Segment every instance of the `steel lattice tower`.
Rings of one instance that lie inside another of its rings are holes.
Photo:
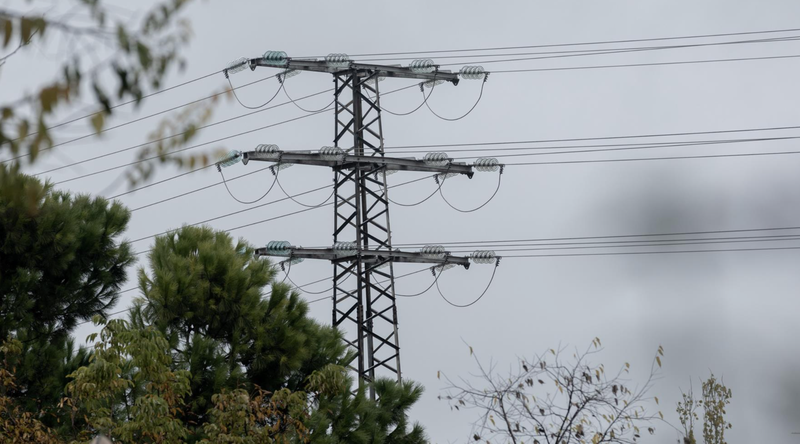
[[[387,157],[384,151],[379,84],[382,78],[405,78],[437,83],[445,80],[458,85],[459,74],[439,70],[428,60],[416,61],[409,67],[355,63],[342,54],[332,54],[324,60],[297,60],[289,58],[283,52],[269,51],[262,58],[237,60],[226,69],[225,73],[263,66],[283,69],[277,78],[282,82],[292,70],[332,73],[334,84],[334,147],[328,147],[318,152],[281,151],[275,146],[242,153],[234,152],[229,160],[222,162],[223,166],[242,160],[245,164],[252,160],[274,162],[273,174],[277,174],[282,164],[303,164],[329,167],[333,170],[334,190],[333,247],[328,249],[313,249],[293,247],[287,242],[272,242],[255,252],[260,255],[287,257],[293,259],[325,259],[333,263],[333,296],[332,325],[345,331],[345,341],[356,353],[349,367],[358,374],[360,385],[373,381],[378,374],[389,374],[401,380],[400,351],[397,310],[394,287],[394,262],[424,263],[438,265],[456,264],[469,268],[469,258],[452,256],[441,248],[418,252],[403,252],[392,248],[387,179],[387,171],[415,171],[439,174],[462,174],[472,178],[473,166],[446,159],[422,160]],[[342,284],[349,278],[355,278],[355,289],[348,289]],[[476,67],[469,67],[468,74],[476,77]]]

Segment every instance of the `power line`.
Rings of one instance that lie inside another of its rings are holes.
[[[577,42],[549,44],[495,47],[469,48],[462,48],[442,50],[433,50],[402,52],[366,53],[351,55],[355,57],[384,56],[422,54],[428,54],[458,52],[491,51],[527,49],[559,47],[602,45],[610,44],[631,43],[693,39],[724,37],[779,33],[800,32],[800,28],[790,28],[786,29],[723,33],[676,36],[649,38],[627,39],[599,41]],[[305,56],[297,58],[319,58],[325,56]]]
[[[150,141],[131,146],[79,161],[57,167],[37,173],[36,175],[40,175],[45,174],[74,166],[118,154],[135,149],[165,141],[174,138],[186,135],[190,132],[195,132],[215,126],[237,120],[261,112],[273,109],[287,104],[290,102],[286,102],[270,107],[261,109],[218,121],[181,132]],[[329,91],[323,91],[307,96],[310,97],[328,92]],[[228,137],[235,137],[235,135]]]
[[[168,157],[178,153],[194,149],[215,143],[244,135],[292,122],[317,115],[322,113],[309,114],[289,119],[279,122],[244,131],[210,141],[171,151],[163,155],[155,155],[112,167],[107,168],[60,181],[54,183],[54,185],[73,181],[134,165],[151,160],[160,159],[163,157]]]
[[[450,55],[436,56],[437,59],[459,59],[481,57],[531,56],[536,55],[548,56],[551,55],[561,55],[558,57],[539,57],[531,59],[520,59],[523,60],[533,60],[566,57],[574,57],[645,51],[680,49],[714,46],[735,45],[756,43],[774,43],[791,42],[800,39],[799,35],[782,37],[722,42],[716,42],[680,45],[658,46],[646,46],[615,48],[573,50],[514,53],[482,54],[456,55]],[[360,62],[410,60],[417,58],[415,57],[392,57],[388,58],[358,59],[354,61]],[[453,63],[439,66],[457,65],[462,63]],[[464,63],[473,63],[471,62],[461,62]],[[476,63],[485,63],[483,62],[473,62]]]
[[[610,163],[619,162],[657,161],[702,159],[721,158],[756,157],[761,156],[790,155],[800,154],[800,151],[783,151],[781,152],[769,152],[747,153],[707,155],[687,156],[673,156],[659,157],[637,158],[605,159],[583,160],[558,161],[536,162],[532,162],[510,163],[504,165],[506,166],[522,166],[545,165],[568,164]]]
[[[303,284],[298,286],[294,286],[295,289],[299,289],[331,279],[328,277]],[[395,279],[399,279],[423,272],[428,270],[428,267],[423,269],[408,273],[395,277]],[[106,318],[117,315],[122,314],[131,310],[135,307],[132,306],[125,309],[115,312],[107,314]],[[305,302],[309,304],[319,302],[331,298],[331,296],[327,296],[320,298],[309,301]],[[137,287],[132,287],[118,292],[117,294],[119,294],[139,289]],[[87,320],[74,324],[77,326],[89,323],[92,320]]]
[[[228,213],[188,225],[193,226],[199,225],[234,215],[250,211],[280,202],[290,200],[295,197],[320,191],[331,186],[329,185],[309,190],[262,204],[244,209]],[[222,231],[228,232],[279,219],[291,216],[327,206],[333,205],[333,203],[329,202],[317,206],[306,208],[293,212],[287,213],[250,223],[227,229]],[[434,176],[427,176],[411,180],[387,187],[388,188],[396,188],[427,179]],[[137,242],[168,233],[173,230],[168,230],[163,232],[129,241],[131,243]],[[146,250],[135,253],[135,256],[146,253],[152,250]]]
[[[555,145],[547,146],[527,146],[506,148],[502,147],[489,149],[483,148],[449,149],[438,150],[439,152],[450,153],[475,152],[488,152],[493,157],[513,157],[517,155],[509,154],[494,154],[503,151],[528,151],[551,150],[577,150],[583,148],[591,148],[598,147],[602,149],[571,151],[563,151],[540,153],[542,155],[613,151],[618,151],[655,148],[682,147],[691,146],[762,142],[783,141],[800,139],[800,136],[788,136],[784,137],[773,137],[738,139],[725,139],[655,142],[622,143],[612,144],[587,144],[559,146]],[[417,154],[425,153],[429,151],[404,151],[404,154]],[[466,159],[476,157],[472,156],[456,157],[452,159]],[[533,154],[522,154],[519,156],[527,156]]]
[[[134,103],[136,103],[146,98],[152,97],[159,94],[170,91],[210,77],[222,72],[218,70],[210,73],[161,90],[144,95],[140,98],[127,101],[109,107],[111,110]],[[67,125],[104,112],[105,111],[99,111],[65,121],[46,128],[48,131],[62,126]],[[38,130],[13,140],[16,141],[38,134]],[[29,155],[28,154],[9,159],[14,160]],[[7,161],[3,161],[4,164]]]
[[[241,86],[223,91],[173,107],[144,116],[112,126],[106,127],[97,132],[91,132],[63,142],[60,142],[49,147],[40,149],[40,152],[46,151],[81,140],[117,129],[135,123],[182,108],[222,95],[240,88],[243,88],[269,79],[276,76],[270,76],[246,84]],[[22,154],[0,162],[1,163],[6,163],[31,155],[29,154]],[[60,169],[74,164],[58,168],[56,169]],[[39,174],[56,170],[54,169]],[[89,159],[84,161],[89,161],[95,159]],[[148,142],[154,143],[158,141]],[[176,137],[176,135],[169,137]]]
[[[172,155],[178,153],[214,143],[287,123],[320,114],[331,110],[324,110],[319,112],[313,113],[276,123],[245,131],[207,142],[171,151],[161,156],[157,155],[109,168],[90,173],[53,183],[58,184],[80,179],[137,164],[142,162]],[[112,155],[182,135],[187,132],[183,132],[160,139],[137,145],[81,161],[35,174],[39,175]],[[204,126],[196,128],[195,131],[201,129],[238,119],[252,114],[288,104],[289,102],[285,102],[268,108],[265,108]],[[382,94],[387,95],[415,87],[417,85],[410,85],[405,87],[396,89]],[[328,92],[333,90],[327,90],[305,96],[295,100],[300,100]]]
[[[540,143],[573,142],[643,138],[674,137],[679,136],[724,134],[727,133],[739,133],[792,130],[800,129],[800,125],[792,126],[780,126],[749,128],[737,128],[722,130],[711,130],[684,132],[656,133],[632,134],[628,134],[612,136],[601,136],[574,138],[546,139],[537,139],[506,141],[473,142],[453,143],[424,144],[410,145],[387,146],[386,149],[440,148],[451,147],[476,146],[491,146],[513,144]]]
[[[568,164],[573,163],[603,162],[649,160],[666,160],[725,157],[743,157],[800,154],[800,150],[780,152],[742,153],[698,156],[680,156],[661,158],[604,159],[594,160],[561,161],[547,162],[509,163],[504,166],[523,166],[557,164],[564,163]],[[785,138],[755,139],[720,141],[703,141],[671,144],[640,146],[633,146],[625,149],[640,149],[727,143],[783,140],[794,139],[798,137],[787,137]],[[131,209],[132,212],[147,208],[208,189],[224,183],[222,181],[208,185],[148,204]],[[170,181],[213,166],[211,165],[186,172],[121,193],[107,198],[114,199],[134,192]],[[430,195],[418,202],[407,204],[391,200],[394,204],[402,206],[416,206],[428,200],[439,191],[438,187]],[[569,154],[582,152],[615,151],[611,149],[600,149],[596,150],[538,153],[544,155]],[[270,167],[261,168],[227,180],[231,181],[269,169]],[[638,144],[616,144],[614,145],[578,145],[581,146],[629,146]],[[570,146],[568,147],[541,147],[546,149],[563,148],[575,148]],[[490,153],[495,157],[511,157]],[[534,147],[518,149],[540,149]]]
[[[504,259],[521,258],[565,257],[604,256],[627,255],[641,255],[664,254],[680,254],[703,253],[743,252],[754,251],[768,251],[791,250],[799,250],[800,246],[795,247],[775,247],[753,248],[716,249],[704,250],[686,250],[664,251],[619,252],[603,253],[579,253],[557,254],[540,254],[518,255],[507,255],[503,256]]]
[[[534,57],[528,57],[494,60],[486,60],[470,62],[470,63],[483,64],[524,61],[582,57],[604,55],[620,54],[625,53],[682,49],[714,46],[744,44],[759,43],[776,43],[796,41],[800,38],[800,36],[791,36],[791,37],[742,41],[726,42],[670,46],[658,46],[644,47],[624,48],[601,50],[590,52],[564,53],[556,55],[545,55]],[[463,64],[463,62],[441,64],[440,66],[450,66]],[[536,53],[518,54],[521,55],[536,55]]]
[[[647,243],[616,245],[581,245],[556,247],[545,245],[543,249],[541,244],[514,244],[504,245],[497,249],[492,250],[496,252],[542,251],[549,250],[601,249],[622,248],[661,247],[665,246],[670,247],[678,245],[702,245],[729,244],[761,242],[777,242],[796,241],[800,240],[800,235],[796,235],[791,237],[773,238],[768,237],[747,239],[749,238],[744,238],[733,240],[694,239],[680,240],[669,243]],[[456,253],[471,252],[470,248],[463,250],[452,250],[451,253]],[[506,247],[525,247],[523,248],[504,248]],[[482,245],[481,248],[486,248],[486,245]]]
[[[516,70],[494,71],[494,73],[528,72],[552,70],[609,68],[614,67],[652,66],[667,64],[701,63],[775,59],[780,58],[793,58],[800,57],[800,55],[746,58],[660,63],[654,64],[639,64],[557,68],[547,68],[527,70]],[[730,42],[720,42],[701,44],[655,47],[631,48],[602,52],[604,50],[592,50],[600,52],[578,55],[593,55],[635,51],[684,48],[705,46],[756,43],[782,42],[796,40],[798,36],[790,36],[769,39],[749,40]],[[271,76],[236,88],[231,85],[230,90],[219,93],[127,122],[101,130],[100,133],[108,131],[147,119],[195,103],[247,86],[266,80],[276,76]],[[217,74],[221,71],[216,71],[205,75],[159,91],[145,95],[141,98],[146,98],[181,87],[212,76]],[[614,43],[625,42],[624,40],[614,42],[594,42],[579,44],[545,45],[539,45],[520,47],[507,47],[494,49],[506,49],[580,45]],[[710,36],[722,36],[745,35],[778,32],[791,32],[784,30],[776,30],[774,31],[762,31],[743,33],[737,33],[719,34]],[[95,112],[48,127],[48,130],[72,123],[99,113]],[[96,133],[91,133],[52,146],[42,150],[47,150],[96,135]],[[489,60],[474,63],[490,63],[534,60],[538,58],[523,58],[519,59]],[[702,36],[679,37],[629,40],[633,41],[642,41],[665,40],[704,37]],[[134,99],[115,105],[111,109],[137,102],[142,99]],[[8,162],[30,155],[23,154],[1,162]],[[429,53],[444,52],[472,51],[470,50],[448,50],[443,51],[428,51]],[[33,132],[15,140],[28,137],[38,132]],[[289,103],[295,103],[292,99]]]
[[[443,245],[470,244],[496,244],[510,242],[542,242],[559,241],[582,240],[613,239],[622,238],[645,237],[686,236],[699,235],[722,234],[742,233],[784,231],[800,230],[800,226],[783,227],[750,228],[740,229],[716,230],[674,232],[650,233],[612,235],[559,237],[518,239],[502,239],[463,241],[440,242],[435,243]],[[423,242],[419,243],[393,243],[397,246],[420,246],[429,244],[432,242]],[[780,235],[783,236],[794,236],[792,235]],[[615,241],[619,243],[623,241]]]
[[[770,56],[758,57],[746,57],[722,59],[713,59],[686,61],[658,62],[647,63],[629,64],[594,65],[570,67],[538,68],[522,69],[515,69],[491,71],[492,74],[518,73],[527,72],[569,71],[574,70],[606,69],[615,68],[647,67],[652,66],[663,66],[693,64],[722,63],[733,62],[754,61],[790,59],[800,58],[800,54],[791,54],[789,55]],[[486,62],[475,62],[478,63],[488,63]]]

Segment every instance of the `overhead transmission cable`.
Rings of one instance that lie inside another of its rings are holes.
[[[563,71],[581,70],[602,69],[664,66],[694,64],[722,63],[752,61],[754,61],[793,59],[800,58],[800,54],[790,54],[786,55],[756,57],[745,57],[721,59],[713,59],[661,62],[639,63],[599,65],[576,66],[570,67],[534,68],[507,69],[505,70],[492,70],[492,74],[520,73],[529,72],[540,72]]]
[[[734,133],[793,130],[800,129],[800,125],[795,125],[791,126],[780,126],[749,128],[738,128],[722,130],[712,130],[685,132],[657,133],[629,134],[610,136],[601,136],[574,138],[546,139],[538,139],[506,141],[472,142],[427,144],[409,145],[386,146],[385,149],[440,148],[470,146],[490,146],[511,144],[534,143],[577,142],[604,140],[666,137],[679,136],[704,135]]]
[[[396,53],[380,53],[381,55],[404,54],[417,54],[485,50],[497,50],[531,48],[586,45],[618,43],[665,40],[711,37],[743,35],[770,33],[791,32],[797,30],[770,30],[739,33],[713,34],[690,36],[647,39],[638,39],[598,42],[575,43],[547,45],[535,45],[508,47],[427,51]],[[102,130],[106,131],[143,120],[163,113],[225,93],[225,91],[217,94],[147,116]],[[217,74],[222,71],[215,71],[203,76],[146,95],[141,98],[146,98],[184,86]],[[47,128],[52,129],[84,119],[99,113],[97,112],[65,121]],[[524,72],[550,70],[550,67],[545,69],[493,71],[497,73]],[[770,59],[775,57],[750,58],[715,60],[719,62],[726,61],[757,60]],[[580,69],[614,67],[622,67],[616,65],[610,66],[552,68],[557,70],[566,69]],[[138,101],[134,99],[112,106],[112,110]],[[785,37],[783,38],[767,39],[763,42],[774,41],[792,40],[797,37]],[[667,62],[667,64],[680,63],[694,63],[715,62],[711,61]],[[93,133],[56,145],[61,145],[94,135]],[[231,86],[233,90],[266,80],[265,78],[235,88]],[[22,154],[1,162],[11,161],[30,155]],[[37,132],[32,132],[14,141],[37,134]],[[708,44],[731,44],[736,42],[721,42]],[[794,58],[799,56],[783,56],[778,58]],[[650,66],[653,64],[638,64],[633,66]],[[43,149],[48,150],[56,146]]]
[[[466,308],[471,306],[475,304],[481,300],[485,296],[492,284],[496,275],[496,272],[499,267],[500,258],[496,256],[495,260],[493,270],[489,281],[487,285],[480,295],[472,301],[468,303],[464,304],[458,304],[451,301],[445,297],[440,288],[438,279],[434,280],[434,283],[441,298],[450,305],[457,308]]]
[[[492,195],[483,203],[476,207],[467,210],[461,209],[453,205],[444,195],[441,184],[438,189],[440,195],[446,204],[451,208],[461,213],[471,213],[477,211],[481,209],[490,203],[496,196],[499,191],[501,185],[501,181],[503,172],[503,168],[502,165],[499,169],[497,185]]]
[[[800,245],[796,247],[774,247],[752,248],[715,249],[699,250],[682,250],[660,251],[613,252],[605,253],[578,253],[556,254],[539,254],[517,255],[503,255],[504,259],[517,258],[532,258],[555,257],[580,257],[603,256],[628,255],[641,255],[664,254],[682,254],[705,253],[739,252],[756,251],[769,251],[796,250],[800,249]]]
[[[423,103],[429,110],[433,115],[442,120],[449,121],[457,121],[462,119],[468,116],[477,106],[480,102],[484,91],[484,88],[488,78],[488,72],[484,77],[481,83],[480,92],[478,98],[472,106],[467,112],[460,116],[454,118],[450,118],[442,116],[434,111],[429,104],[427,99],[424,100]],[[424,90],[423,95],[424,97]]]
[[[619,54],[637,52],[655,51],[704,47],[726,45],[760,43],[773,43],[790,42],[800,40],[800,36],[792,36],[783,38],[752,40],[745,41],[723,42],[684,45],[624,48],[613,48],[589,52],[579,51],[572,53],[557,52],[550,55],[538,55],[537,53],[519,54],[520,55],[536,55],[536,57],[523,57],[495,60],[483,60],[470,63],[483,64],[526,61],[537,60],[547,60],[556,59]],[[441,64],[439,66],[451,66],[464,64],[462,62]],[[483,55],[491,57],[498,57],[502,55]],[[510,56],[517,54],[506,54]]]
[[[133,165],[150,160],[155,159],[204,146],[221,141],[280,125],[327,112],[331,110],[326,110],[297,117],[276,123],[241,132],[207,142],[171,151],[161,156],[153,156],[113,167],[108,168],[57,182],[53,184],[63,183],[84,178]],[[38,173],[37,175],[43,174],[112,155],[162,141],[167,139],[183,135],[187,132],[179,133],[160,139],[144,143],[73,163]],[[196,128],[194,131],[224,123],[281,106],[288,104],[290,102],[285,102],[280,104],[265,108]],[[386,95],[405,90],[417,85],[412,85],[396,89],[383,94]],[[305,96],[297,100],[305,99],[317,95],[332,91],[331,89]]]
[[[329,202],[316,207],[307,208],[292,212],[283,214],[258,221],[223,230],[228,232],[267,222],[302,213],[327,206],[334,204]],[[285,197],[264,203],[259,205],[228,213],[188,225],[193,226],[200,225],[234,215],[242,213],[290,199],[289,197]],[[388,188],[396,188],[427,179],[434,176],[425,176],[423,177],[411,180],[387,187]],[[174,230],[169,230],[155,234],[139,238],[129,241],[131,243],[142,241],[161,235],[169,233]],[[332,185],[327,185],[296,194],[293,197],[307,194],[326,189]],[[144,254],[150,250],[136,252],[135,255]]]
[[[296,100],[291,97],[285,87],[286,79],[284,78],[281,82],[279,89],[282,89],[285,95],[294,106],[303,111],[309,113],[313,113],[320,112],[326,110],[332,106],[335,102],[335,98],[329,103],[322,108],[315,110],[310,110],[303,107],[298,104]]]
[[[517,245],[513,244],[500,246],[502,248],[494,248],[494,251],[505,252],[535,251],[558,250],[593,249],[630,248],[671,246],[682,245],[700,245],[729,244],[761,242],[779,242],[796,241],[800,240],[800,236],[791,236],[793,237],[775,238],[746,238],[727,240],[715,240],[697,239],[677,240],[673,242],[667,243],[652,241],[646,243],[615,245],[591,245],[591,243],[585,243],[589,245],[571,244],[575,246],[548,246],[545,244],[533,244]],[[467,249],[461,250],[455,249],[450,252],[457,253],[468,252],[472,250]],[[525,248],[503,248],[506,247],[514,247],[516,246]]]
[[[666,147],[729,143],[774,141],[794,139],[799,136],[782,137],[755,139],[732,139],[701,141],[694,141],[681,143],[663,142],[648,142],[645,148],[654,147]],[[151,183],[108,197],[111,200],[137,191],[164,183],[213,166],[213,165],[202,167]],[[552,146],[542,147],[504,148],[502,150],[569,149],[595,146],[618,147],[631,147],[635,149],[641,144],[611,144],[601,145],[580,145],[557,147]],[[156,205],[222,184],[222,181],[183,193],[179,195],[132,209],[134,211]],[[734,156],[738,157],[745,156],[794,154],[800,154],[800,152],[788,151],[782,152],[743,153],[728,155],[716,155],[717,157]],[[421,201],[409,204],[396,201],[390,198],[391,203],[401,206],[416,206],[426,201],[438,192],[438,187],[431,194]],[[507,143],[534,143],[538,141],[517,141],[513,142],[481,142],[488,146]],[[246,173],[229,180],[233,180],[263,171],[271,167],[264,168]],[[568,152],[556,152],[543,154],[566,154],[575,153],[575,151]],[[442,152],[452,152],[456,150],[442,150]],[[443,145],[437,144],[429,147],[438,147]],[[494,154],[498,157],[503,157],[503,155]],[[414,147],[421,147],[425,145],[417,145]],[[513,166],[520,164],[505,164]],[[478,144],[467,144],[473,146]],[[533,163],[537,165],[542,163]]]
[[[500,52],[493,54],[439,55],[435,56],[437,60],[444,59],[463,59],[481,57],[540,56],[561,55],[568,57],[575,57],[621,53],[678,49],[686,49],[702,47],[734,45],[790,42],[800,40],[800,35],[759,39],[691,44],[663,46],[645,46],[613,48],[568,50],[514,53]],[[412,57],[392,57],[365,59],[358,59],[357,62],[389,61],[411,60],[420,56]],[[537,57],[536,59],[547,59],[560,57]],[[451,63],[443,66],[458,65],[463,63]],[[507,49],[496,49],[498,51]]]
[[[227,182],[221,169],[218,170],[222,178],[222,182],[229,195],[235,200],[240,203],[248,205],[258,202],[268,195],[278,181],[278,172],[276,171],[274,175],[274,179],[272,183],[268,188],[261,196],[254,200],[248,201],[241,200],[234,195],[228,186]]]
[[[222,71],[218,70],[208,74],[183,82],[179,84],[143,95],[141,98],[129,100],[109,107],[112,110],[124,106],[135,103],[147,98],[185,86],[190,84],[216,75]],[[73,123],[104,112],[106,111],[100,111],[67,120],[53,125],[46,128],[47,131]],[[38,134],[38,131],[33,131],[26,135],[13,140],[16,141]],[[13,160],[30,155],[28,154],[24,154],[8,160]]]
[[[230,87],[230,91],[232,92],[236,101],[244,108],[253,110],[262,108],[272,102],[277,96],[280,92],[281,88],[281,84],[277,89],[274,95],[269,99],[265,102],[260,105],[252,106],[245,105],[240,99],[236,91],[237,88],[234,87],[230,78],[231,77],[226,76],[228,82]],[[272,78],[278,75],[274,75],[267,78]]]
[[[197,144],[191,146],[173,150],[163,155],[156,155],[147,157],[123,164],[99,170],[56,182],[53,184],[60,184],[73,181],[134,165],[151,160],[160,159],[164,157],[168,157],[178,153],[198,148],[222,141],[281,125],[299,120],[317,115],[322,113],[308,114],[252,129],[233,134],[210,141]]]
[[[320,207],[324,205],[333,197],[335,193],[335,189],[332,189],[331,194],[324,200],[318,204],[310,205],[300,202],[294,198],[294,196],[288,193],[283,187],[278,176],[276,170],[275,174],[276,180],[280,189],[281,189],[287,198],[291,199],[293,202],[304,207],[311,208],[316,208]]]
[[[91,132],[66,141],[57,143],[51,146],[40,149],[40,152],[50,150],[68,144],[117,129],[132,124],[185,107],[228,93],[233,90],[226,90],[198,99],[150,114],[112,126],[106,127],[97,132]],[[235,89],[243,88],[269,79],[275,76],[270,76],[236,87]],[[29,156],[29,154],[21,154],[11,158],[1,161],[0,163],[5,163],[25,157]]]
[[[673,232],[609,235],[570,237],[560,237],[517,239],[504,239],[482,240],[439,242],[436,244],[447,245],[467,244],[471,245],[490,244],[498,244],[508,242],[543,242],[560,241],[583,240],[611,239],[641,237],[691,236],[701,235],[718,234],[749,233],[755,232],[792,231],[800,230],[800,226],[750,228],[742,229],[716,230]],[[419,246],[430,244],[430,242],[421,242],[417,243],[393,243],[394,246],[404,246],[408,247]],[[644,240],[642,241],[630,241],[633,242],[656,242],[652,240]],[[796,236],[793,234],[789,235],[777,235],[780,236]]]
[[[662,41],[693,39],[725,37],[796,32],[800,32],[800,28],[789,28],[785,29],[779,29],[725,33],[703,34],[649,38],[625,39],[598,41],[572,42],[564,43],[495,47],[469,48],[457,48],[442,50],[432,50],[397,52],[370,53],[354,54],[351,57],[390,56],[399,55],[430,54],[460,52],[491,51],[544,48],[559,47],[600,45]],[[325,57],[324,56],[305,56],[301,58],[316,58]]]
[[[190,132],[195,132],[215,126],[233,121],[288,104],[287,102],[267,108],[261,109],[229,118],[214,122],[191,129],[150,141],[138,144],[79,161],[64,165],[37,173],[35,175],[41,175],[82,164],[88,162],[115,155],[124,152],[165,141],[177,137],[184,136]],[[227,138],[235,137],[247,133],[241,133],[229,136]],[[182,151],[180,150],[174,150],[166,154],[167,156],[173,153]],[[252,130],[255,131],[269,127],[269,126]],[[321,94],[327,91],[324,91],[313,95]]]

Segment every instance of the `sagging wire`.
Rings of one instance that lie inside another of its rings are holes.
[[[458,117],[454,118],[448,118],[440,115],[435,112],[426,101],[424,103],[429,110],[433,114],[437,117],[442,120],[449,121],[457,121],[462,119],[468,116],[477,106],[481,101],[484,90],[485,85],[488,79],[489,72],[485,72],[484,75],[480,90],[479,97],[470,109],[464,114]]]
[[[226,179],[222,170],[223,168],[240,162],[242,158],[242,154],[237,151],[232,151],[226,158],[216,163],[216,167],[222,178],[222,182],[229,195],[236,201],[242,204],[249,205],[258,202],[268,195],[274,187],[278,179],[278,172],[276,169],[272,169],[273,173],[275,177],[273,182],[263,195],[252,201],[245,201],[238,198],[233,194],[228,185]]]
[[[239,98],[235,87],[233,86],[229,76],[228,76],[226,72],[226,80],[227,78],[232,93],[237,102],[244,108],[253,110],[262,108],[272,102],[277,96],[280,93],[281,87],[278,88],[275,93],[269,100],[264,103],[260,105],[254,106],[249,106],[244,104]]]
[[[272,170],[275,175],[275,179],[279,187],[283,192],[285,196],[297,204],[307,208],[317,208],[323,206],[334,196],[335,192],[335,187],[329,196],[325,200],[318,204],[314,205],[310,205],[302,203],[297,200],[285,190],[279,180],[277,168]]]
[[[291,103],[299,109],[305,112],[310,113],[316,113],[324,111],[331,107],[336,101],[336,97],[328,104],[322,108],[315,110],[309,110],[304,108],[297,103],[288,93],[285,87],[287,77],[291,77],[290,73],[295,73],[299,71],[288,70],[283,73],[282,77],[279,73],[277,78],[280,83],[279,91],[282,90]]]
[[[464,210],[456,207],[449,202],[443,194],[441,184],[438,190],[442,198],[448,206],[457,211],[463,213],[469,213],[477,211],[481,209],[490,203],[495,197],[499,191],[501,185],[501,181],[502,175],[504,171],[504,165],[498,165],[499,169],[497,187],[489,199],[485,202],[477,207],[468,210]],[[443,185],[444,180],[442,180]]]
[[[307,290],[302,289],[302,286],[297,285],[290,277],[290,273],[292,265],[303,261],[303,258],[293,258],[290,254],[289,258],[279,263],[282,271],[284,271],[285,275],[281,282],[282,283],[288,280],[291,285],[296,289],[304,293],[308,294],[317,295],[325,293],[332,290],[333,286],[324,290],[318,292]]]
[[[397,116],[406,116],[414,113],[420,109],[424,105],[426,105],[428,100],[432,94],[437,84],[435,77],[431,89],[427,96],[425,96],[423,84],[426,82],[420,83],[420,88],[423,94],[423,102],[418,106],[412,110],[408,112],[401,113],[393,112],[389,110],[382,106],[380,106],[381,112],[386,112],[392,115]],[[367,91],[367,96],[374,101],[378,100],[380,96],[379,92],[374,98],[370,96]],[[376,92],[377,90],[377,82],[380,82],[379,78],[376,78]]]
[[[411,204],[406,204],[395,201],[388,197],[387,193],[387,200],[392,203],[400,206],[407,207],[413,207],[421,204],[425,202],[435,195],[437,192],[441,191],[441,186],[442,188],[444,182],[447,178],[449,173],[449,164],[448,166],[448,171],[442,174],[443,179],[440,182],[438,179],[438,175],[435,175],[434,178],[438,185],[436,189],[429,195],[422,200],[418,202]]]
[[[420,296],[428,292],[438,281],[443,272],[455,265],[449,264],[445,261],[443,264],[431,267],[430,270],[434,277],[434,281],[426,288],[420,292],[412,294],[402,294],[395,292],[394,295],[400,297],[412,298]],[[436,270],[439,269],[439,273],[437,275]]]
[[[442,299],[450,305],[457,308],[466,308],[471,306],[475,304],[482,299],[488,291],[492,284],[496,274],[496,272],[500,262],[501,257],[497,256],[494,259],[494,268],[490,279],[485,289],[476,299],[469,303],[465,304],[457,304],[452,302],[445,297],[441,291],[438,283],[438,279],[434,281],[434,283]]]

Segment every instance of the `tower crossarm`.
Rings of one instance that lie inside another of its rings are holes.
[[[365,263],[376,263],[388,261],[399,263],[418,263],[438,265],[449,264],[461,265],[468,269],[470,265],[469,257],[452,256],[446,253],[437,257],[433,257],[417,252],[405,252],[397,250],[390,251],[384,250],[360,250],[355,253],[342,251],[332,248],[317,249],[313,248],[292,247],[281,251],[279,255],[267,248],[256,249],[255,254],[259,256],[269,256],[328,260],[334,263],[353,261],[360,259]]]
[[[280,64],[270,63],[262,58],[250,59],[251,67],[260,66],[258,67],[281,68],[287,70],[292,70],[318,72],[334,74],[353,71],[367,73],[382,77],[387,77],[425,80],[442,80],[450,82],[457,86],[459,79],[458,73],[454,73],[447,70],[439,70],[431,72],[418,72],[406,67],[394,65],[385,65],[361,63],[351,61],[347,66],[332,66],[324,60],[319,60],[287,59],[284,63]]]
[[[242,153],[242,161],[245,165],[250,161],[261,161],[278,163],[323,166],[338,169],[352,169],[356,168],[369,171],[377,169],[412,171],[442,174],[451,173],[462,174],[472,178],[474,173],[473,166],[460,162],[450,162],[444,165],[434,165],[427,163],[423,160],[412,158],[385,157],[345,154],[335,159],[320,153],[293,151],[265,152],[250,151]]]

